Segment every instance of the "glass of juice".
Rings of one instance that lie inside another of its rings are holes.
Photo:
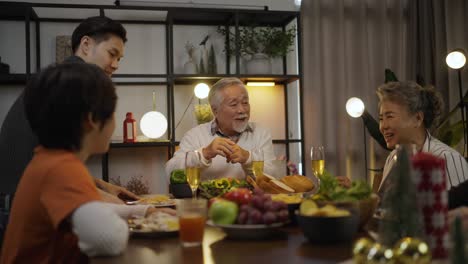
[[[201,179],[200,170],[201,172],[200,153],[197,151],[188,151],[187,153],[186,151],[185,164],[185,171],[188,183],[189,184],[192,191],[192,196],[195,200],[196,196],[197,190],[200,183],[200,177]]]
[[[325,165],[325,158],[324,147],[322,146],[312,146],[311,149],[310,156],[311,154],[311,159],[312,171],[316,176],[320,176],[323,174]]]
[[[263,175],[264,163],[264,154],[262,149],[255,149],[251,151],[252,159],[252,171],[255,177],[257,178],[262,176]]]
[[[207,212],[207,200],[203,199],[192,199],[180,199],[176,200],[176,207],[177,213],[179,220],[179,234],[181,242],[184,247],[200,246],[202,244]]]

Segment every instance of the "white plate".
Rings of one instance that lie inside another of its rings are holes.
[[[157,238],[161,238],[174,237],[178,236],[178,230],[170,231],[151,230],[145,229],[135,229],[130,227],[129,230],[131,235],[135,237]]]
[[[207,225],[220,228],[225,232],[228,238],[235,239],[246,239],[250,240],[257,239],[263,239],[271,237],[280,234],[278,233],[282,233],[277,229],[285,225],[285,223],[276,223],[269,225],[259,224],[261,225],[245,225],[235,224],[231,225],[215,224],[210,220],[207,221]]]
[[[152,205],[156,207],[166,207],[175,206],[175,199],[170,198],[170,199],[165,201],[159,202],[147,202],[143,200],[139,200],[128,203],[126,204],[137,204],[148,205]],[[140,197],[145,198],[150,198],[158,195],[156,194],[146,194],[148,195],[143,195]]]

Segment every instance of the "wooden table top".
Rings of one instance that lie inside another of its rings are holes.
[[[257,264],[282,263],[336,263],[352,258],[352,243],[327,245],[321,245],[309,243],[303,235],[298,227],[291,227],[280,229],[276,237],[265,240],[252,241],[240,240],[230,240],[225,238],[225,234],[220,229],[206,226],[203,245],[199,247],[186,248],[182,247],[178,237],[170,238],[130,238],[127,249],[122,255],[115,257],[102,257],[90,259],[92,264],[101,264],[110,263],[114,264],[125,263],[135,263],[140,264],[153,263],[187,263],[196,264],[200,263],[211,264],[219,263],[223,264],[238,263],[242,264],[253,263]]]

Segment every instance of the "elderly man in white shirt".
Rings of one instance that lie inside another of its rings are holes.
[[[209,101],[213,113],[215,117],[213,121],[198,126],[193,128],[185,134],[180,143],[180,148],[166,164],[166,173],[168,177],[174,169],[184,169],[185,153],[189,151],[199,151],[199,161],[202,166],[201,176],[202,180],[207,180],[225,177],[243,179],[252,172],[252,158],[251,151],[255,149],[262,149],[264,156],[264,171],[270,174],[275,170],[272,161],[275,157],[270,133],[265,129],[249,121],[250,111],[249,95],[242,81],[237,78],[223,78],[213,85],[209,94]]]

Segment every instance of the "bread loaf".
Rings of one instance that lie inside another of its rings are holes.
[[[314,183],[308,178],[304,176],[300,175],[289,175],[291,176],[286,176],[281,179],[280,181],[290,187],[296,192],[306,192],[311,191],[314,187]]]
[[[246,180],[253,188],[257,188],[259,187],[256,182],[252,177],[248,176],[247,175]]]
[[[285,184],[278,180],[277,180],[271,176],[267,175],[262,175],[262,176],[256,178],[256,185],[260,188],[265,192],[270,194],[289,193],[293,193],[294,189],[291,188]]]
[[[276,180],[272,180],[268,183],[271,185],[272,189],[276,190],[276,193],[294,193],[295,191],[295,190],[291,188],[282,182],[281,181],[274,179]]]
[[[259,182],[257,180],[257,185],[266,193],[273,194],[277,194],[279,193],[277,189],[273,188],[273,186],[268,182],[263,180]]]

